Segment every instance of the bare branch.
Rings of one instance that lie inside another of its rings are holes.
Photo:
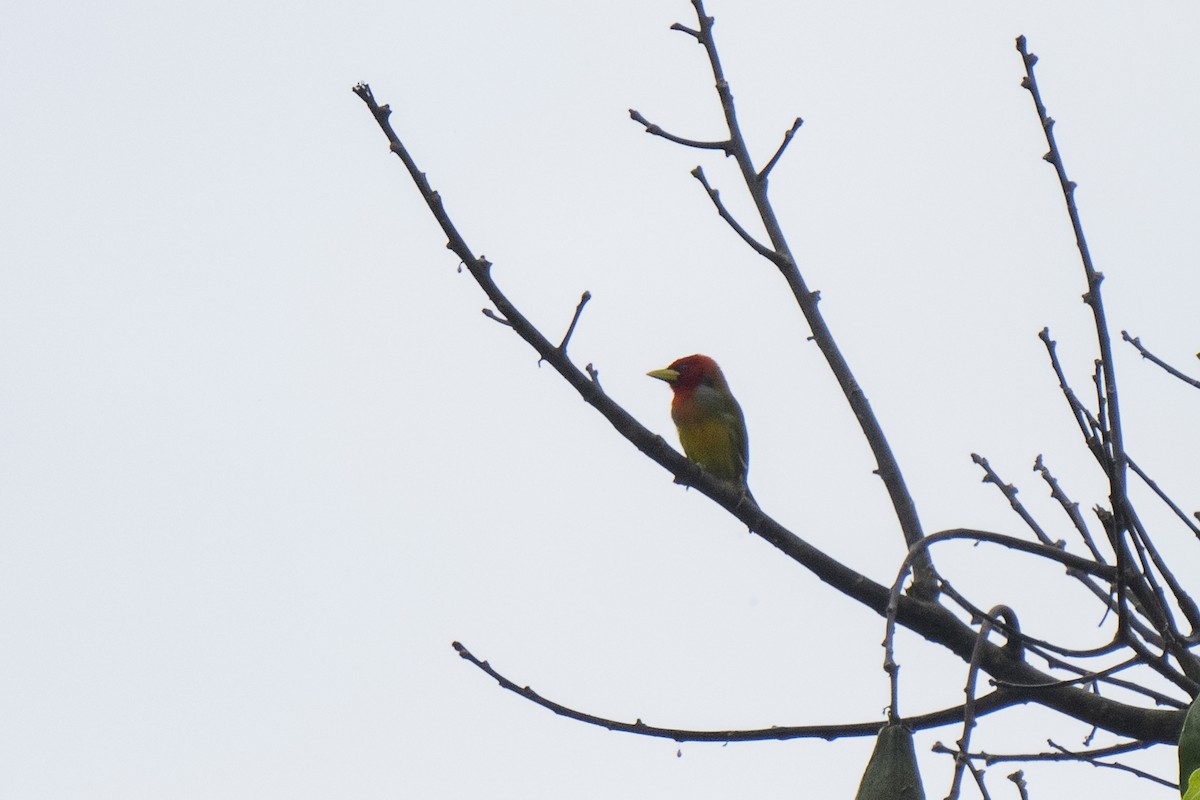
[[[797,131],[803,123],[802,118],[797,117],[794,121],[790,129],[786,131],[783,139],[777,150],[770,160],[757,175],[757,182],[764,183],[768,178],[769,174],[778,162]]]
[[[1170,624],[1170,635],[1167,640],[1175,639],[1178,646],[1172,649],[1187,670],[1187,662],[1194,658],[1178,639],[1194,640],[1200,627],[1200,609],[1178,580],[1154,544],[1136,512],[1130,508],[1131,532],[1140,552],[1148,555],[1155,568],[1167,583],[1177,604],[1192,628],[1192,632],[1183,636],[1175,625],[1169,607],[1164,598],[1161,603]],[[1145,562],[1143,557],[1143,572],[1157,594],[1161,597],[1163,593],[1161,588],[1153,578],[1153,572]],[[1200,664],[1193,664],[1193,677],[1200,677]]]
[[[1178,784],[1133,767],[1116,762],[1103,762],[1083,752],[1077,751],[1073,752],[1061,746],[1051,740],[1047,743],[1061,753],[1072,756],[1084,756],[1080,760],[1099,768],[1109,768],[1127,772],[1136,776],[1167,787],[1178,790]]]
[[[894,657],[895,630],[901,603],[901,590],[909,571],[920,555],[921,551],[941,542],[956,539],[966,539],[978,542],[990,542],[1058,561],[1069,568],[1101,576],[1108,580],[1115,580],[1116,570],[1110,566],[1096,563],[1057,548],[991,532],[959,528],[928,535],[911,547],[897,574],[889,593],[886,611],[886,630],[884,642],[885,656],[883,667],[889,677],[890,691],[889,720],[899,716],[898,701],[898,678],[899,666]],[[1025,664],[1018,651],[1006,650],[1010,659]],[[972,645],[970,658],[976,658],[977,639]],[[926,607],[942,608],[929,603],[921,603]],[[990,674],[997,674],[989,669]]]
[[[716,208],[719,214],[744,241],[760,255],[777,264],[780,259],[780,255],[756,240],[741,226],[724,205],[719,196],[719,192],[711,187],[707,180],[702,168],[698,166],[690,172],[702,185]]]
[[[629,114],[632,119],[645,127],[646,132],[684,146],[699,149],[721,150],[728,156],[730,152],[731,144],[728,140],[720,141],[711,141],[695,140],[677,136],[664,130],[658,125],[650,122],[641,113],[634,109],[629,109]]]
[[[511,323],[499,315],[491,309],[484,307],[486,308],[481,309],[483,315],[496,322],[507,327],[512,327]]]
[[[561,342],[558,347],[559,351],[566,355],[568,344],[574,332],[584,307],[591,298],[590,291],[585,290],[581,296],[580,300],[576,308],[570,324]]]
[[[1200,388],[1200,381],[1187,375],[1156,356],[1141,344],[1140,337],[1131,337],[1127,331],[1121,330],[1122,338],[1136,348],[1143,357],[1155,364],[1171,375],[1196,388]]]
[[[986,476],[981,480],[985,483],[991,483],[998,487],[1001,492],[1009,502],[1014,511],[1018,514],[1040,541],[1047,546],[1065,547],[1064,542],[1055,542],[1049,537],[1017,498],[1018,491],[1014,485],[1003,481],[991,467],[987,459],[973,452],[970,459],[984,470]]]
[[[1051,497],[1059,502],[1077,530],[1096,561],[1103,563],[1108,563],[1099,550],[1079,508],[1079,504],[1069,499],[1056,479],[1045,465],[1041,453],[1036,457],[1033,469],[1040,474],[1051,490]]]
[[[1080,671],[1075,677],[1046,684],[1015,684],[1009,681],[992,678],[989,682],[998,688],[1018,689],[1028,691],[1056,688],[1061,686],[1104,683],[1143,695],[1153,700],[1159,705],[1182,709],[1186,709],[1190,703],[1147,688],[1134,682],[1118,679],[1112,676],[1118,672],[1135,667],[1144,666],[1143,660],[1136,656],[1120,663],[1099,671]],[[1078,670],[1075,666],[1056,660],[1053,664],[1057,669]],[[1041,646],[1029,645],[1032,651],[1040,650]],[[1045,653],[1039,653],[1045,659]]]
[[[1047,114],[1033,70],[1037,58],[1027,50],[1025,37],[1020,35],[1015,43],[1025,65],[1026,77],[1021,83],[1031,94],[1049,149],[1046,158],[1054,167],[1059,178],[1087,281],[1087,291],[1083,298],[1092,310],[1100,355],[1103,393],[1106,411],[1103,428],[1109,448],[1110,460],[1106,467],[1110,485],[1110,495],[1119,535],[1128,529],[1126,462],[1113,354],[1100,287],[1103,277],[1094,267],[1074,197],[1076,184],[1068,179],[1064,164],[1053,131],[1053,121]]]
[[[1178,789],[1178,785],[1172,782],[1134,768],[1114,762],[1102,762],[1098,760],[1106,756],[1115,755],[1147,749],[1159,743],[1142,741],[1125,742],[1105,748],[1083,751],[1071,751],[1049,739],[1048,743],[1055,751],[1029,754],[992,754],[984,752],[960,754],[971,761],[982,761],[988,765],[1009,762],[1053,762],[1074,761],[1091,764],[1095,766],[1122,770],[1168,787]],[[953,755],[958,755],[958,751],[937,742],[933,747],[934,752]]]
[[[1069,648],[1040,639],[1009,625],[1003,620],[994,618],[971,602],[955,589],[949,581],[942,578],[939,589],[971,616],[973,622],[978,623],[984,620],[989,620],[997,630],[1004,632],[1009,638],[1009,648],[1017,648],[1015,652],[1025,649],[1043,658],[1051,667],[1067,669],[1082,675],[1087,671],[1061,660],[1065,658],[1092,658],[1105,655],[1120,649],[1123,645],[1123,640],[1115,639],[1100,646],[1084,649]],[[1040,684],[1013,684],[1033,688],[1039,688]]]
[[[1196,537],[1200,539],[1200,527],[1191,521],[1185,513],[1172,500],[1133,460],[1129,458],[1129,466],[1134,472],[1184,523],[1193,533]]]
[[[1107,461],[1108,457],[1103,445],[1103,433],[1097,420],[1078,398],[1067,381],[1056,351],[1057,344],[1050,336],[1048,328],[1043,328],[1038,335],[1045,345],[1053,368],[1059,381],[1060,389],[1068,403],[1089,449],[1103,468],[1107,469]]]
[[[592,363],[588,363],[585,367],[586,372],[594,384],[600,389],[599,373],[598,369],[595,368]]]
[[[646,724],[639,719],[632,723],[601,717],[574,709],[544,697],[528,686],[520,686],[493,668],[488,661],[480,660],[458,641],[451,644],[460,656],[497,681],[501,687],[559,715],[611,730],[678,741],[715,742],[730,742],[816,738],[828,740],[858,737],[875,736],[884,723],[878,720],[855,723],[799,726],[774,726],[759,729],[702,731],[659,727]],[[961,705],[899,720],[911,730],[923,730],[961,722],[965,708]],[[997,691],[976,699],[974,709],[975,716],[982,716],[1024,701],[1014,693]]]
[[[1006,777],[1015,784],[1018,790],[1021,800],[1029,800],[1029,796],[1023,771],[1017,770]]]
[[[675,23],[670,26],[671,30],[682,32],[687,34],[698,40],[702,37],[699,31],[687,27],[679,23]]]
[[[950,791],[948,797],[956,799],[959,795],[964,769],[970,765],[970,761],[965,757],[970,745],[971,734],[975,724],[975,705],[976,699],[975,690],[982,652],[982,647],[987,641],[993,627],[990,619],[1013,613],[1005,606],[995,606],[988,613],[989,619],[983,621],[979,630],[976,645],[969,663],[967,680],[964,690],[966,701],[964,705],[964,716],[961,735],[957,742],[958,753],[955,754],[955,768]],[[977,783],[982,787],[982,780],[977,775]]]

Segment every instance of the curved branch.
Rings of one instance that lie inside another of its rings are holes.
[[[1200,381],[1187,375],[1156,356],[1141,344],[1140,337],[1131,337],[1127,331],[1121,330],[1122,339],[1138,350],[1142,357],[1157,365],[1169,374],[1195,388],[1200,388]]]
[[[678,741],[715,742],[731,742],[817,738],[828,740],[877,735],[884,721],[872,721],[854,723],[796,726],[772,726],[768,728],[741,730],[714,730],[704,731],[658,727],[645,724],[639,719],[632,723],[601,717],[571,708],[544,697],[528,686],[520,686],[497,671],[486,661],[478,658],[457,640],[451,645],[460,656],[497,681],[501,687],[559,715],[610,730]],[[964,705],[949,708],[897,720],[912,730],[923,730],[961,722],[964,715]],[[1015,693],[998,690],[974,701],[974,716],[982,716],[1025,701]]]
[[[962,727],[962,734],[956,743],[958,751],[954,756],[955,766],[949,798],[959,798],[963,773],[971,765],[965,754],[969,751],[971,735],[975,725],[977,701],[975,691],[980,665],[979,661],[983,646],[987,641],[993,628],[991,619],[1014,614],[1007,606],[995,606],[988,613],[989,619],[984,620],[978,632],[976,645],[969,663],[967,682],[964,691],[966,698]]]
[[[731,144],[729,140],[715,141],[689,139],[672,134],[666,131],[658,125],[649,121],[638,111],[634,109],[628,109],[630,118],[644,126],[646,132],[680,145],[696,149],[722,150],[726,156],[730,155]]]

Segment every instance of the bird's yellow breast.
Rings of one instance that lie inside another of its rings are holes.
[[[680,441],[686,455],[716,477],[730,481],[743,481],[745,476],[745,468],[742,462],[742,447],[738,437],[738,429],[730,420],[714,417],[688,420],[676,420]]]

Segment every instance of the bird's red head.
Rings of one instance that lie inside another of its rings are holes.
[[[716,362],[710,357],[698,353],[675,360],[666,370],[657,370],[648,374],[670,384],[676,394],[689,394],[703,383],[723,391],[729,391],[724,376]]]

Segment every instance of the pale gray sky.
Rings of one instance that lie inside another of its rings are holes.
[[[565,721],[502,690],[450,650],[456,638],[519,683],[591,713],[673,727],[730,728],[879,719],[887,700],[879,619],[840,597],[636,452],[507,330],[479,314],[485,298],[465,274],[351,85],[368,80],[464,234],[520,308],[557,339],[584,288],[593,292],[571,350],[633,414],[674,442],[666,388],[643,374],[697,350],[719,359],[748,416],[754,493],[776,519],[878,581],[890,582],[904,551],[864,443],[778,276],[725,227],[688,171],[700,163],[733,209],[746,211],[731,163],[650,137],[626,117],[631,106],[680,136],[720,138],[720,115],[701,48],[667,26],[695,21],[685,0],[562,2],[82,3],[13,4],[0,27],[0,712],[0,795],[15,798],[688,798],[853,796],[870,741],[706,745],[643,739]],[[1049,324],[1081,393],[1095,354],[1079,262],[1012,39],[1028,35],[1104,285],[1111,319],[1181,366],[1196,364],[1198,274],[1192,249],[1200,110],[1197,8],[1109,3],[801,3],[709,1],[745,131],[762,163],[797,114],[807,120],[772,179],[775,205],[811,286],[888,432],[929,531],[962,525],[1026,533],[968,456],[984,453],[1055,533],[1071,536],[1029,467],[1040,452],[1085,509],[1104,497],[1035,334]],[[1011,602],[1034,634],[1095,644],[1099,609],[1058,571],[963,545],[937,554],[950,579],[984,604]],[[1197,395],[1120,348],[1129,450],[1194,510]],[[910,636],[900,637],[905,713],[959,703],[966,667]],[[1088,728],[1029,708],[984,720],[974,744],[996,752],[1079,745]],[[1173,796],[1114,772],[1073,766],[1028,768],[1032,797]],[[953,726],[917,736],[929,797],[945,796],[952,765],[928,746],[959,737]],[[1195,542],[1164,524],[1161,547],[1193,559]],[[1163,747],[1134,761],[1170,778],[1175,754]],[[1012,798],[1004,764],[991,770],[994,796]]]

